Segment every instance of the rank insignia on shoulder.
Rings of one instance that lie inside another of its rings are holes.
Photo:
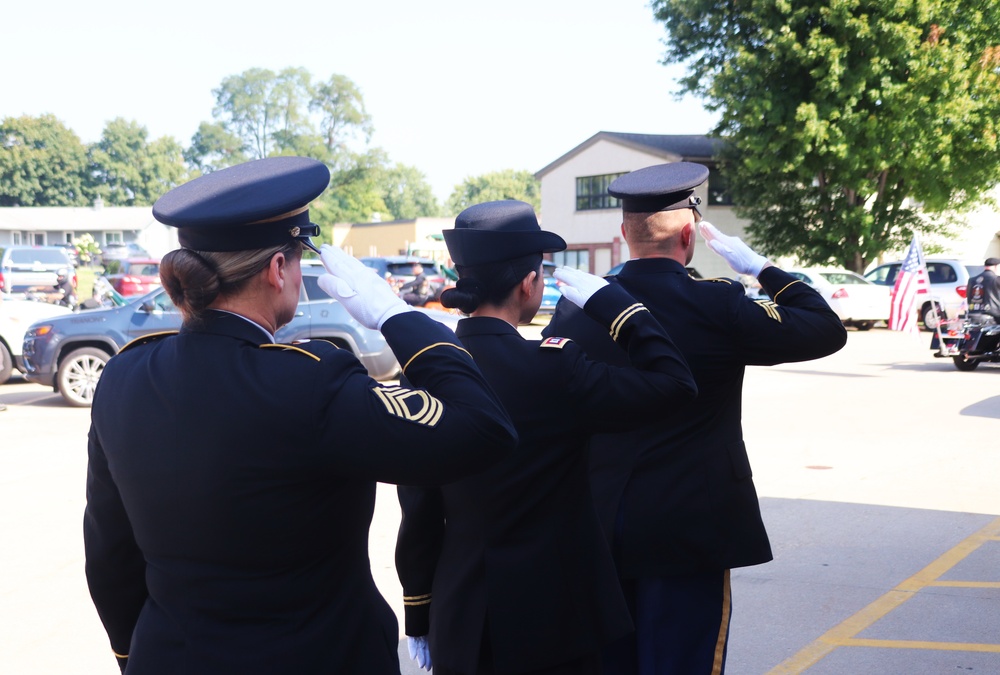
[[[156,341],[163,338],[178,334],[180,332],[175,330],[176,331],[166,331],[151,333],[134,339],[125,344],[119,352],[123,352],[129,349]]]
[[[370,389],[385,407],[389,414],[417,424],[433,427],[438,423],[443,413],[444,407],[442,402],[425,391],[397,386],[379,386]]]
[[[768,316],[770,318],[780,323],[783,321],[778,310],[779,306],[774,302],[770,300],[757,300],[753,302],[762,308]]]
[[[542,348],[561,349],[572,340],[568,338],[560,337],[550,337],[541,341],[539,346]]]

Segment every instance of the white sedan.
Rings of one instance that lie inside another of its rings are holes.
[[[846,326],[853,326],[861,330],[870,330],[876,322],[888,320],[890,305],[889,288],[872,283],[858,274],[844,269],[809,268],[786,269],[789,274],[801,280],[818,291]]]
[[[70,309],[49,303],[19,299],[13,299],[8,296],[0,294],[0,384],[5,383],[11,376],[15,368],[22,370],[21,358],[24,336],[29,326],[36,321],[59,315],[72,313]]]

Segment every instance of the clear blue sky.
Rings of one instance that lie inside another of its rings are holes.
[[[0,117],[54,113],[86,142],[97,141],[105,123],[118,116],[141,123],[153,138],[169,134],[186,146],[201,121],[212,121],[213,91],[225,77],[252,68],[304,67],[318,80],[339,72],[359,85],[376,130],[371,143],[385,149],[393,160],[420,168],[442,201],[466,177],[508,168],[536,171],[599,131],[694,134],[708,132],[716,120],[695,99],[675,99],[677,67],[660,66],[665,33],[642,0],[509,0],[486,4],[467,0],[308,2],[302,0],[227,2],[181,0],[148,3],[120,0],[30,2],[18,0],[4,7],[0,59],[6,72],[0,87]]]

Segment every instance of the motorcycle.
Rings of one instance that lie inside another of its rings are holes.
[[[956,368],[961,371],[974,371],[982,362],[1000,362],[1000,326],[992,316],[980,314],[942,322],[932,339],[931,348],[937,350],[934,356],[940,358],[952,358]]]

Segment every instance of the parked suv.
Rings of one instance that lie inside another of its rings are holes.
[[[159,288],[120,307],[82,312],[37,322],[27,331],[22,347],[26,380],[52,387],[71,405],[85,407],[90,405],[99,378],[107,361],[131,340],[151,333],[178,330],[183,319],[164,289]],[[314,338],[328,340],[355,354],[373,378],[381,380],[394,378],[400,367],[382,335],[377,331],[367,329],[351,318],[342,305],[319,288],[317,278],[324,271],[321,266],[302,265],[303,281],[299,304],[293,320],[277,332],[276,341],[285,342]],[[454,328],[458,318],[443,312],[427,311],[432,317]]]
[[[954,318],[965,311],[966,287],[970,278],[984,269],[982,265],[969,265],[955,259],[929,258],[925,260],[931,289],[931,298],[924,300],[919,310],[919,316],[926,330],[934,332],[938,323],[938,316],[933,310],[931,299],[938,304],[948,318]],[[880,265],[868,271],[863,277],[876,284],[893,287],[897,276],[902,264],[901,260]]]
[[[72,262],[64,248],[57,246],[26,246],[14,245],[0,250],[0,291],[7,293],[22,293],[32,287],[55,287],[59,270],[68,270],[73,276],[73,285],[76,286],[76,278]]]

